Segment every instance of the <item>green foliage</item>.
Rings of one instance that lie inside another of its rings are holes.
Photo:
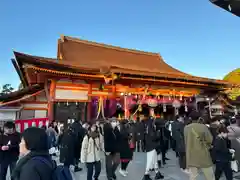
[[[8,94],[12,92],[13,92],[14,88],[10,85],[12,84],[4,84],[1,88],[0,96],[1,95]]]
[[[238,83],[236,84],[240,83],[240,68],[237,69],[231,72],[224,77],[224,80],[228,81],[232,83]]]
[[[233,88],[230,90],[226,91],[226,93],[227,93],[229,98],[233,100],[236,100],[239,95],[240,97],[240,88]]]
[[[237,69],[236,69],[225,76],[224,79],[225,80],[231,83],[238,84],[240,84],[240,68],[239,68]],[[240,88],[233,88],[231,89],[226,91],[226,94],[227,92],[229,98],[233,100],[236,100],[237,97],[240,96]]]

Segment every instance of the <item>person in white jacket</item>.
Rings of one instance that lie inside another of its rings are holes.
[[[86,163],[87,171],[87,180],[93,180],[98,180],[101,170],[101,152],[104,152],[103,147],[104,147],[103,143],[103,139],[101,135],[98,131],[97,127],[94,123],[89,129],[86,136],[84,138],[82,143],[81,154],[81,161],[82,163]],[[95,170],[94,177],[93,175],[94,169]]]

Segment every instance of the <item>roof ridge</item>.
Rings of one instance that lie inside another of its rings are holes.
[[[16,51],[13,51],[13,52],[15,56],[18,55],[26,56],[26,57],[38,59],[42,59],[50,61],[51,60],[55,61],[59,60],[56,58],[52,58],[44,56],[38,56],[30,54],[28,54]]]
[[[152,56],[160,56],[159,53],[157,53],[145,51],[134,49],[128,48],[124,48],[119,46],[111,45],[103,43],[96,42],[82,39],[74,37],[73,37],[62,35],[61,38],[62,41],[67,40],[74,41],[80,43],[82,43],[90,45],[97,46],[105,48],[114,49],[114,50],[128,52],[138,54],[142,54]]]

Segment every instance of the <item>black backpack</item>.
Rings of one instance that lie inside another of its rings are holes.
[[[67,167],[63,165],[57,165],[55,161],[50,161],[43,157],[37,156],[38,157],[34,157],[33,159],[40,162],[41,163],[43,163],[50,167],[52,170],[52,175],[51,173],[52,178],[50,179],[55,180],[73,180],[69,167]]]

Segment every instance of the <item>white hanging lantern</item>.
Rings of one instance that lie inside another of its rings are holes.
[[[182,95],[180,95],[180,101],[182,101],[183,97],[182,99]]]
[[[163,104],[163,112],[167,112],[166,104]]]
[[[175,108],[175,115],[178,115],[179,113],[179,109],[177,108]]]

